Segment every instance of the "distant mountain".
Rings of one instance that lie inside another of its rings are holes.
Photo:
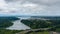
[[[50,19],[54,20],[59,19],[60,19],[60,16],[31,16],[31,18],[39,18]]]

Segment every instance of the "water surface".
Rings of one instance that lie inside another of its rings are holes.
[[[24,30],[29,29],[31,28],[26,25],[22,23],[21,22],[22,18],[23,19],[25,18],[20,17],[19,16],[20,20],[17,20],[13,22],[12,21],[13,25],[5,29],[16,30]],[[25,19],[27,19],[26,17]]]

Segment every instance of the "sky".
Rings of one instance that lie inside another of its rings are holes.
[[[0,16],[8,16],[21,15],[29,15],[42,16],[60,16],[60,0],[0,0]]]

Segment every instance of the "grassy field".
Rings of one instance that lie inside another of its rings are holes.
[[[49,32],[47,31],[43,31],[45,32],[32,32],[28,34],[49,34]]]
[[[0,34],[13,34],[23,31],[21,30],[12,30],[0,29]]]

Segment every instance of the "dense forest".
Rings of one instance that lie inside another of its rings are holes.
[[[34,29],[40,28],[44,28],[51,27],[50,23],[51,25],[51,22],[48,22],[43,20],[39,20],[35,19],[37,20],[22,20],[21,22],[29,26]]]
[[[4,29],[0,29],[0,34],[15,34],[22,31],[24,30],[12,30]]]
[[[22,30],[10,30],[4,28],[6,28],[13,25],[12,21],[18,20],[20,18],[14,17],[0,17],[0,34],[14,34],[20,32]]]
[[[42,18],[46,19],[57,20],[57,19],[60,20],[60,16],[31,16],[31,18]]]
[[[12,21],[18,20],[18,18],[14,17],[0,17],[0,28],[5,28],[13,25]]]
[[[36,19],[36,18],[33,19],[33,18],[29,18],[29,19],[23,19],[20,21],[26,25],[32,28],[31,29],[39,29],[39,28],[51,28],[48,31],[57,31],[57,32],[60,32],[60,18],[58,17],[53,18],[52,16],[51,18],[49,17],[49,18],[41,17],[41,19]],[[0,34],[15,34],[15,33],[21,32],[20,30],[7,30],[3,28],[6,28],[13,25],[12,21],[19,20],[19,18],[16,17],[0,17]],[[49,20],[44,20],[44,19],[49,19]],[[49,33],[49,32],[45,32],[45,33]],[[38,32],[41,33],[41,32]],[[43,18],[44,18],[44,19]],[[43,19],[43,20],[42,19]],[[43,31],[42,31],[43,32]],[[33,32],[32,32],[33,33]]]
[[[46,20],[38,19],[32,19],[34,18],[30,19],[22,20],[20,21],[33,29],[42,28],[52,28],[50,30],[56,31],[60,31],[60,20],[56,18],[51,19],[53,18],[50,19],[49,17],[50,20]],[[45,19],[46,19],[46,18],[45,17]]]

